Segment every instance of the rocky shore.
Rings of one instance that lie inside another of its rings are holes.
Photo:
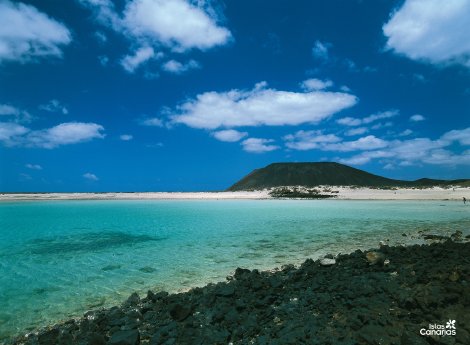
[[[178,294],[148,292],[146,296],[131,295],[122,306],[87,312],[82,318],[71,320],[13,340],[11,344],[112,344],[116,345],[141,344],[331,344],[339,345],[360,344],[470,344],[470,243],[459,231],[448,237],[427,234],[424,238],[429,244],[391,247],[384,245],[369,251],[357,251],[347,255],[329,255],[317,261],[308,259],[299,267],[287,265],[278,270],[262,272],[239,268],[226,281]],[[419,334],[446,324],[456,335]]]

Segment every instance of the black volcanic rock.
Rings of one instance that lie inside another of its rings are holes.
[[[335,162],[308,162],[304,163],[274,163],[260,169],[256,169],[229,188],[228,191],[255,190],[284,186],[299,186],[312,187],[321,185],[340,186],[390,187],[394,186],[401,187],[423,187],[439,185],[463,184],[468,185],[470,180],[445,180],[421,179],[414,181],[407,181],[391,179],[369,173],[368,172]]]
[[[335,265],[321,267],[320,260],[307,259],[301,266],[286,265],[274,271],[249,270],[238,268],[229,280],[177,294],[150,293],[139,301],[133,296],[134,304],[87,312],[82,319],[73,320],[12,340],[12,344],[101,344],[105,341],[109,344],[229,344],[320,344],[468,344],[470,333],[470,256],[470,242],[456,242],[449,239],[443,242],[403,247],[381,246],[380,250],[360,251],[335,256]],[[457,320],[457,335],[446,337],[421,336],[419,332],[430,324],[444,324],[449,320]],[[373,252],[390,262],[386,265],[369,265],[368,254]],[[119,319],[118,327],[114,319]]]

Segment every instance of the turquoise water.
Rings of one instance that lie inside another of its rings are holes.
[[[419,230],[431,230],[435,233],[447,233],[459,230],[470,233],[470,207],[451,201],[424,202],[394,201],[286,200],[222,201],[52,201],[0,203],[0,339],[55,322],[64,318],[80,316],[89,309],[121,303],[132,291],[144,292],[149,289],[177,291],[223,279],[238,266],[265,269],[326,254],[376,247],[380,240],[390,239],[393,244],[403,242],[402,232],[415,233]]]

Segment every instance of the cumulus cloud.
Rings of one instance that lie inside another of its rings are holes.
[[[38,130],[31,130],[25,127],[12,123],[0,123],[0,141],[7,146],[12,146],[35,147],[52,149],[59,146],[84,142],[99,138],[104,138],[104,128],[100,125],[93,123],[67,122],[48,129]]]
[[[25,127],[15,123],[8,123],[0,122],[0,142],[1,142],[8,146],[12,145],[14,142],[14,138],[16,138],[25,134],[30,131],[29,130],[29,129]]]
[[[51,18],[46,14],[39,11],[34,7],[20,2],[15,3],[8,0],[4,0],[0,2],[0,63],[3,61],[14,61],[25,62],[34,61],[42,57],[62,57],[62,46],[67,45],[71,42],[71,35],[68,29],[62,24]]]
[[[18,115],[20,114],[20,110],[17,108],[7,104],[0,104],[0,115]]]
[[[127,55],[121,60],[121,64],[127,72],[132,73],[141,65],[154,57],[155,53],[153,47],[142,47],[138,49],[131,55]]]
[[[316,58],[320,60],[324,60],[324,61],[328,60],[329,56],[329,49],[332,45],[330,44],[332,43],[322,42],[318,40],[317,41],[316,40],[312,49],[312,55]]]
[[[175,74],[181,74],[187,71],[200,68],[200,64],[196,61],[195,60],[191,60],[186,63],[182,63],[178,61],[174,60],[170,60],[168,61],[162,65],[162,69],[167,72]]]
[[[339,124],[347,126],[357,126],[362,124],[362,123],[361,119],[350,117],[345,117],[338,119],[336,122]]]
[[[153,40],[178,50],[185,50],[196,48],[203,50],[211,48],[218,45],[223,45],[230,39],[231,35],[230,31],[223,27],[217,25],[215,18],[211,17],[201,8],[185,0],[134,0],[129,3],[125,10],[123,23],[127,31],[137,38],[144,38],[153,41]]]
[[[410,121],[414,122],[418,122],[426,120],[425,119],[425,117],[419,114],[415,114],[410,117]]]
[[[448,132],[447,132],[442,136],[442,140],[447,141],[454,142],[458,142],[462,145],[466,145],[469,146],[470,144],[470,128],[465,128],[467,129],[459,130],[452,130]]]
[[[305,90],[309,91],[326,89],[332,86],[333,86],[333,81],[329,80],[324,81],[319,79],[313,78],[305,80],[301,83],[301,87]]]
[[[28,123],[32,121],[33,120],[33,116],[27,111],[13,106],[9,104],[0,104],[0,116],[9,117],[8,121],[12,121],[18,123]]]
[[[163,127],[164,124],[162,119],[155,117],[151,118],[147,118],[143,119],[139,122],[141,125],[148,126],[159,127]]]
[[[269,126],[296,125],[304,123],[317,123],[327,118],[333,114],[356,104],[357,100],[355,96],[346,93],[317,91],[309,92],[298,92],[282,91],[266,88],[267,83],[263,82],[257,84],[253,90],[245,91],[236,89],[225,92],[207,92],[200,94],[194,99],[186,101],[176,109],[171,118],[174,123],[181,123],[194,128],[215,129],[222,127],[259,126],[265,125]]]
[[[421,60],[436,64],[460,63],[470,68],[470,41],[468,37],[468,31],[470,20],[470,0],[449,0],[445,1],[435,0],[406,0],[398,11],[393,13],[390,19],[383,27],[383,32],[387,39],[386,47],[413,60]]]
[[[226,130],[224,130],[213,132],[212,134],[217,140],[227,142],[236,142],[247,136],[249,134],[246,132],[241,132],[236,130],[230,129]]]
[[[353,165],[361,165],[365,164],[369,162],[373,159],[380,158],[388,158],[393,156],[393,153],[385,151],[366,151],[352,157],[339,159],[339,162],[344,164]]]
[[[400,133],[399,132],[399,136],[407,136],[412,134],[413,132],[412,130],[408,129],[405,130]]]
[[[345,134],[347,136],[351,136],[360,135],[364,134],[368,132],[368,129],[365,127],[358,127],[356,128],[352,128],[346,131]]]
[[[387,145],[377,150],[371,150],[365,151],[351,157],[341,159],[341,163],[358,165],[367,163],[374,159],[381,158],[389,159],[387,164],[395,163],[393,165],[408,166],[415,164],[456,165],[470,165],[470,150],[465,150],[460,153],[451,151],[445,148],[459,143],[462,147],[470,146],[470,128],[460,130],[452,130],[445,133],[439,138],[434,140],[427,138],[417,138],[405,140],[400,140],[382,141]]]
[[[120,135],[120,140],[125,141],[129,141],[133,139],[133,136],[128,134],[122,134],[124,135]]]
[[[329,151],[335,151],[344,152],[362,150],[372,150],[386,147],[387,143],[385,140],[378,138],[373,135],[368,135],[370,136],[362,137],[353,141],[346,141],[339,143],[335,143],[322,146],[322,150]]]
[[[271,144],[275,141],[271,139],[255,138],[249,138],[241,142],[243,149],[244,150],[251,153],[261,153],[273,151],[279,149],[279,146]]]
[[[86,173],[82,175],[85,179],[92,181],[97,181],[99,180],[97,176],[95,174],[91,173]]]
[[[300,130],[293,134],[286,135],[283,139],[286,141],[286,147],[296,150],[309,150],[319,148],[326,143],[335,143],[341,141],[341,139],[335,135],[331,134],[325,134],[321,131],[317,130],[308,131]]]
[[[42,170],[42,166],[38,164],[29,164],[29,163],[24,166],[27,168],[33,170]]]
[[[388,110],[390,111],[386,111],[373,114],[368,116],[361,119],[358,118],[348,117],[341,118],[336,121],[339,124],[347,126],[357,126],[371,123],[381,119],[385,119],[393,117],[399,114],[400,113],[396,110]]]
[[[108,0],[80,0],[83,5],[94,10],[96,20],[102,24],[109,27],[142,45],[162,45],[176,51],[186,51],[194,48],[204,50],[217,46],[226,44],[231,38],[231,34],[228,29],[218,24],[215,12],[204,2],[192,2],[184,0],[133,0],[128,2],[122,14],[118,13],[112,2]]]
[[[56,99],[52,99],[54,100],[51,100],[47,103],[39,106],[39,109],[49,112],[51,112],[55,113],[59,112],[65,115],[66,114],[68,114],[68,109],[57,100]]]

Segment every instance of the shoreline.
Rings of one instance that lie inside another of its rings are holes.
[[[12,193],[0,193],[0,202],[11,201],[60,200],[257,200],[276,199],[269,195],[269,189],[258,191],[222,192],[140,192],[130,193],[126,192],[118,193]],[[339,187],[333,186],[318,186],[320,190],[324,189],[323,194],[330,195],[332,200],[449,200],[462,201],[463,196],[470,201],[470,187],[460,187],[450,188],[436,187],[419,189],[415,188],[404,188],[382,189],[359,187],[343,186]]]
[[[85,312],[83,317],[67,320],[14,339],[10,344],[46,344],[92,342],[99,344],[117,344],[120,340],[127,339],[123,344],[138,344],[137,339],[143,344],[191,344],[198,343],[225,344],[230,341],[234,344],[243,344],[248,340],[253,340],[255,344],[298,344],[310,339],[320,339],[319,345],[335,339],[339,345],[342,339],[353,339],[359,343],[374,343],[377,336],[384,337],[385,343],[400,342],[405,333],[411,343],[428,344],[417,332],[424,323],[441,323],[450,318],[458,321],[458,341],[470,335],[470,317],[468,313],[470,290],[470,259],[467,254],[470,249],[470,236],[457,232],[449,236],[434,235],[422,232],[420,237],[425,244],[389,246],[382,243],[378,249],[358,250],[348,254],[328,255],[316,260],[308,259],[298,266],[287,264],[278,269],[262,271],[238,268],[225,282],[210,283],[202,287],[194,287],[185,292],[171,293],[150,291],[142,299],[134,292],[122,305]],[[307,314],[312,327],[303,326]],[[322,330],[321,324],[327,324],[330,329]],[[418,317],[422,321],[419,325],[415,322]]]

